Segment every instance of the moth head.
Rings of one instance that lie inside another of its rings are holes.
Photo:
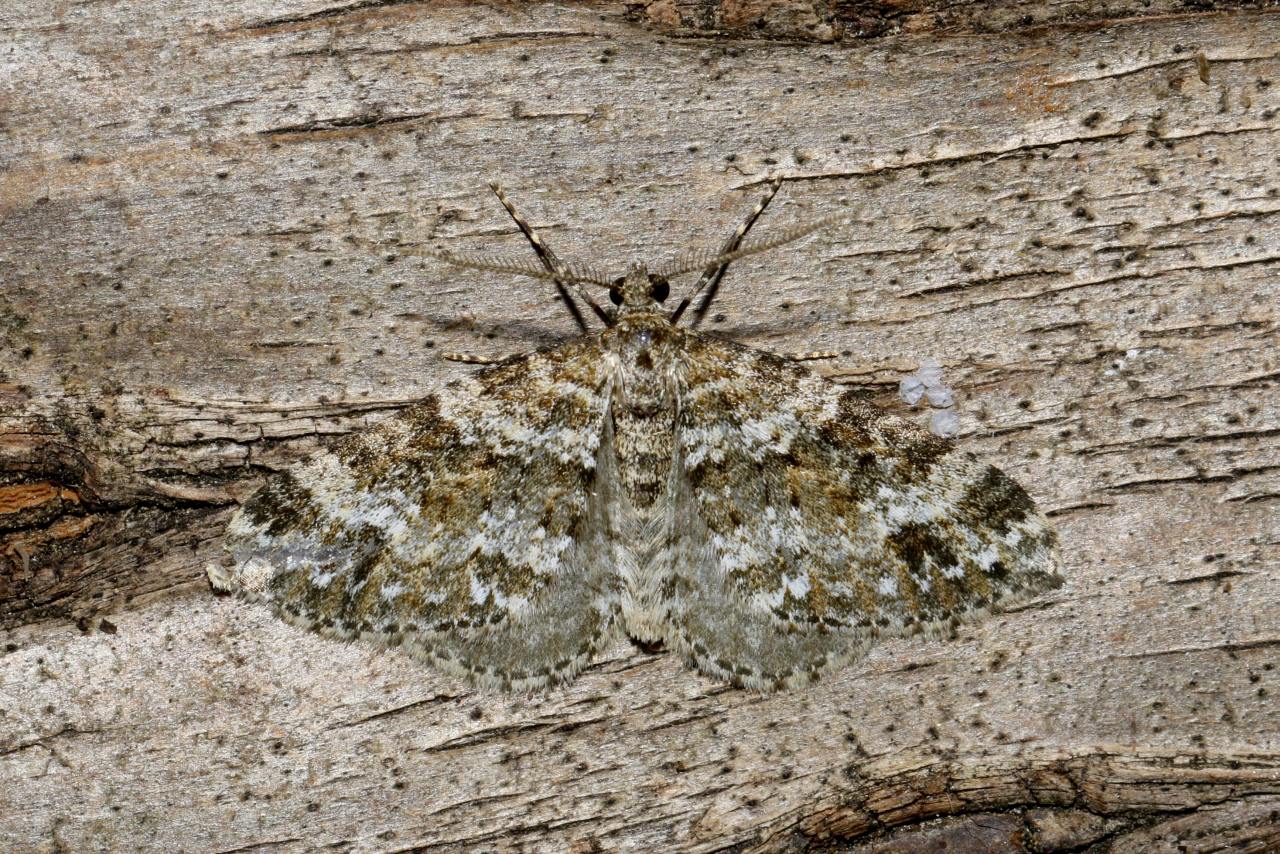
[[[679,275],[696,272],[701,274],[697,283],[666,317],[675,326],[696,296],[710,286],[712,294],[730,262],[792,242],[812,232],[847,220],[847,215],[842,214],[791,227],[768,239],[744,246],[740,241],[782,184],[781,178],[775,178],[770,184],[770,189],[748,218],[719,250],[687,252],[659,266],[651,273],[645,265],[633,263],[622,277],[609,277],[593,266],[560,262],[542,242],[536,231],[518,214],[498,185],[490,184],[499,199],[533,246],[539,257],[539,264],[527,259],[439,249],[418,250],[423,254],[461,267],[520,275],[557,282],[560,287],[572,287],[606,325],[612,325],[623,315],[635,313],[659,313],[670,294],[670,280]],[[615,309],[610,312],[598,305],[586,292],[586,285],[607,288]]]
[[[650,273],[642,264],[632,264],[625,275],[616,278],[609,285],[611,302],[619,308],[619,312],[630,310],[654,310],[666,300],[670,293],[669,282],[665,276],[655,273]]]

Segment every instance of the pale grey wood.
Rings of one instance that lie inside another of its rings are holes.
[[[1276,287],[1280,272],[1280,20],[1271,12],[1170,14],[1182,6],[1126,4],[905,5],[862,26],[840,4],[507,6],[386,2],[45,3],[0,8],[0,476],[0,840],[12,851],[95,850],[775,850],[824,843],[865,851],[914,850],[943,838],[955,850],[1273,850],[1279,843],[1280,472]],[[472,368],[440,360],[442,350],[501,355],[567,339],[575,326],[548,286],[447,268],[411,254],[422,243],[520,252],[523,243],[484,182],[498,177],[561,257],[612,266],[721,242],[775,172],[787,181],[756,233],[849,206],[855,224],[734,266],[704,327],[774,351],[836,350],[846,355],[821,369],[895,407],[895,382],[927,355],[942,360],[962,414],[962,443],[1018,476],[1061,525],[1070,584],[1038,606],[965,629],[955,643],[890,642],[812,691],[759,698],[699,678],[670,657],[620,646],[569,689],[534,698],[477,695],[395,654],[333,644],[278,624],[261,609],[211,595],[201,578],[232,506],[269,472]]]

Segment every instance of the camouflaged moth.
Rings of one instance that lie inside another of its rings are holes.
[[[800,686],[861,653],[878,637],[950,630],[959,621],[1031,598],[1061,584],[1055,533],[1022,488],[999,470],[785,357],[746,347],[678,324],[696,294],[715,288],[731,260],[798,238],[824,223],[794,229],[744,249],[742,239],[780,185],[778,181],[719,251],[684,257],[653,270],[635,264],[617,278],[561,262],[495,186],[501,200],[535,248],[540,263],[440,251],[428,253],[457,265],[553,280],[586,301],[605,328],[547,350],[514,357],[450,382],[406,410],[277,478],[246,502],[230,523],[227,545],[233,567],[213,572],[215,584],[269,603],[284,619],[328,635],[394,646],[481,686],[525,691],[567,682],[622,632],[641,642],[663,642],[706,675],[758,690]],[[671,277],[701,273],[689,297],[667,310]],[[587,289],[606,288],[613,306],[601,308]]]

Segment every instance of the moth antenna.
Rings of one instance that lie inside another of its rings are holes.
[[[490,181],[489,186],[505,209],[529,242],[545,268],[549,271],[558,274],[554,280],[562,298],[582,331],[589,332],[589,328],[567,290],[569,284],[559,275],[567,269],[545,242],[537,231],[517,210],[506,194],[503,187],[496,181]],[[613,321],[605,310],[598,305],[582,287],[580,283],[573,283],[574,293],[589,306],[598,318],[607,325],[612,325]]]
[[[573,284],[581,283],[586,284],[593,284],[613,289],[613,280],[617,277],[611,276],[601,269],[593,265],[574,262],[563,265],[563,270],[568,277],[568,281]]]
[[[463,268],[523,275],[539,279],[552,279],[557,275],[526,259],[507,255],[472,252],[463,252],[434,248],[419,249],[420,254]]]
[[[841,214],[827,217],[805,224],[800,224],[787,229],[771,238],[725,253],[706,251],[680,256],[658,269],[657,274],[669,277],[695,271],[708,271],[729,263],[740,258],[760,253],[794,241],[814,232],[848,220],[848,214]]]
[[[708,296],[696,314],[692,325],[696,326],[714,298],[720,283],[729,266],[725,264],[712,269],[704,270],[697,283],[672,312],[670,316],[670,322],[675,325],[698,294],[707,288]],[[723,254],[736,250],[747,233],[767,207],[782,185],[783,181],[782,177],[774,177],[770,182],[768,190],[752,211],[720,248],[719,254]]]
[[[541,280],[561,280],[568,284],[592,284],[604,287],[611,287],[609,280],[593,269],[580,269],[575,266],[569,266],[560,271],[547,270],[525,259],[485,253],[459,252],[433,248],[422,248],[418,253],[459,267],[525,276]]]

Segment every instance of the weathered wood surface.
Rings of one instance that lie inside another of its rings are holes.
[[[401,2],[72,3],[43,0],[0,8],[0,402],[0,846],[7,850],[797,850],[816,843],[860,851],[962,850],[1265,851],[1280,848],[1280,580],[1280,354],[1275,295],[1280,269],[1280,14],[1179,3],[498,5]],[[1060,524],[1071,583],[1040,605],[965,629],[955,643],[889,642],[814,691],[762,697],[722,688],[664,656],[622,646],[568,689],[535,698],[477,695],[395,654],[329,643],[279,624],[258,608],[211,595],[201,578],[232,505],[268,472],[395,409],[465,367],[440,361],[444,349],[503,355],[573,336],[573,323],[546,286],[443,268],[412,256],[420,242],[517,250],[521,244],[483,182],[500,177],[562,256],[615,263],[720,241],[775,171],[788,179],[760,232],[850,203],[856,224],[736,266],[704,326],[761,348],[845,352],[828,371],[894,407],[893,383],[922,356],[939,356],[961,398],[965,444],[1016,474]]]

